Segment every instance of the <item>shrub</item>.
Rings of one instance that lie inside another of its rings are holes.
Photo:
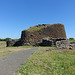
[[[69,42],[73,42],[74,40],[74,38],[69,38]]]
[[[4,41],[10,40],[12,38],[5,38]]]

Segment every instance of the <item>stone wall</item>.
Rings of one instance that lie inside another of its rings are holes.
[[[69,49],[74,50],[75,50],[75,44],[70,44],[69,47]]]
[[[66,35],[65,31],[64,26],[63,24],[58,23],[56,24],[44,24],[45,27],[46,25],[46,27],[38,31],[30,31],[26,30],[22,31],[21,38],[21,44],[24,45],[34,45],[38,42],[43,41],[41,40],[45,37],[56,38],[62,38],[66,39]],[[41,24],[40,26],[42,26]],[[39,26],[38,25],[38,27],[39,27]]]
[[[69,40],[60,40],[62,41],[57,41],[56,43],[56,47],[61,49],[65,49],[69,48],[69,43],[70,45]]]
[[[51,38],[48,37],[47,38],[43,38],[41,42],[38,42],[34,45],[37,46],[52,46],[53,45],[53,41],[49,39]]]
[[[20,40],[8,40],[7,43],[7,47],[16,46],[21,46],[21,44]]]
[[[69,43],[69,40],[60,40],[62,41],[57,41],[56,43],[56,47],[62,49],[68,49],[75,50],[75,43],[73,42],[74,43]]]
[[[7,43],[7,47],[13,46],[16,42],[16,40],[8,40]]]

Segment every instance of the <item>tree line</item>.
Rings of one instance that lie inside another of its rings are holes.
[[[11,40],[20,40],[20,38],[18,39],[13,39],[9,38],[1,39],[0,37],[0,41],[4,41]]]
[[[20,38],[18,39],[13,39],[9,38],[1,39],[0,37],[0,41],[4,41],[11,40],[20,40]],[[75,40],[74,38],[69,38],[69,41],[72,42]]]

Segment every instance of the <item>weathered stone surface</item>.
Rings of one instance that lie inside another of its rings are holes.
[[[74,50],[75,50],[75,44],[70,44],[69,47],[69,49]]]
[[[56,38],[55,40],[54,38],[56,44],[56,40],[57,38],[64,39],[62,38],[66,39],[66,35],[65,31],[64,26],[63,24],[58,23],[56,24],[45,24],[39,25],[32,27],[31,28],[31,29],[26,30],[22,31],[21,40],[21,44],[23,45],[34,45],[38,42],[39,42],[45,37]],[[36,29],[36,27],[37,27],[37,28]],[[38,30],[37,31],[37,29],[38,29]],[[28,43],[29,44],[27,44],[27,43]]]
[[[8,40],[7,43],[7,47],[13,46],[16,42],[16,40]]]
[[[67,40],[60,40],[62,41],[57,41],[56,44],[57,49],[58,48],[65,49],[69,48],[69,41]]]
[[[21,44],[21,42],[17,40],[8,40],[7,43],[7,47],[14,46],[20,46]]]
[[[41,42],[38,42],[34,45],[39,46],[52,46],[53,45],[53,41],[49,39],[51,38],[47,37],[45,38],[43,38]]]
[[[66,38],[51,38],[49,39],[53,41],[53,45],[57,45],[56,44],[57,41],[66,40]]]
[[[51,40],[43,40],[41,44],[41,46],[52,46],[53,44],[52,45],[53,41]]]
[[[8,40],[7,42],[7,46],[24,46],[28,45],[26,46],[31,45],[36,45],[45,46],[49,46],[56,45],[56,41],[65,40],[66,39],[66,35],[64,25],[59,23],[55,23],[57,24],[46,24],[38,25],[28,28],[30,29],[24,30],[23,29],[21,36],[21,40],[20,41],[12,40]]]

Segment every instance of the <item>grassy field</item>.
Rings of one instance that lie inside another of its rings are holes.
[[[70,43],[74,42],[74,40],[69,40]]]
[[[6,47],[6,41],[0,41],[0,48],[5,47]]]
[[[24,50],[30,49],[32,47],[29,46],[25,46],[27,47],[24,46],[22,47],[4,47],[0,48],[0,57],[3,56],[7,55],[7,54],[19,51]]]
[[[36,52],[31,55],[27,62],[24,63],[20,69],[21,70],[18,70],[16,75],[75,75],[75,50],[52,50],[51,48],[47,47],[40,47]],[[46,51],[47,49],[51,49],[48,51]]]
[[[32,47],[33,46],[25,46],[13,47],[6,47],[6,42],[4,41],[0,41],[0,57],[8,54],[11,53],[19,51],[28,49]]]

